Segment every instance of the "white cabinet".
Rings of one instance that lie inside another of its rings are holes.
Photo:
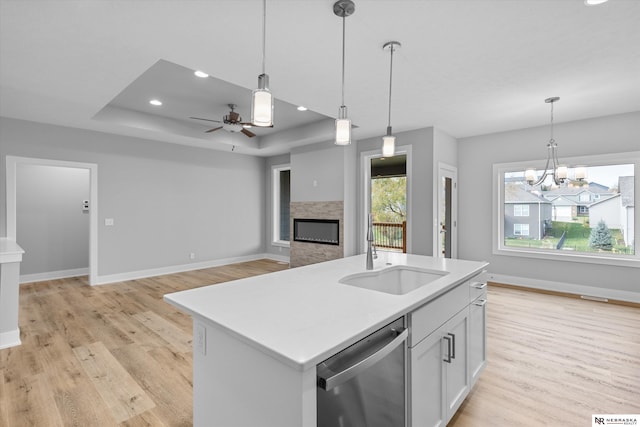
[[[444,427],[455,413],[469,393],[471,388],[486,365],[486,282],[483,275],[479,275],[461,284],[424,306],[409,314],[411,340],[409,344],[410,378],[410,414],[412,427]]]
[[[486,282],[472,281],[471,286],[473,295],[474,292],[478,295],[471,303],[469,307],[469,352],[470,377],[471,387],[476,382],[480,374],[485,368],[487,361],[486,357],[487,345],[486,325],[487,315],[487,305]]]
[[[444,426],[459,407],[468,393],[469,389],[468,361],[468,348],[467,344],[469,324],[468,319],[468,308],[465,308],[421,342],[411,349],[411,425],[415,427],[427,427]]]

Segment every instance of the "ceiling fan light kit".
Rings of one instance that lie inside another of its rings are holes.
[[[355,3],[351,0],[340,0],[333,4],[333,8],[334,14],[342,18],[342,92],[341,105],[339,109],[338,117],[335,122],[336,132],[335,145],[347,145],[351,144],[351,121],[348,117],[344,99],[345,63],[345,39],[346,17],[352,15],[355,11]]]
[[[266,0],[263,0],[263,26],[262,49],[263,53],[262,66],[262,73],[258,77],[258,88],[254,90],[252,94],[251,113],[251,122],[254,126],[263,127],[269,127],[273,126],[274,107],[274,100],[269,88],[269,78],[265,71],[266,53]]]

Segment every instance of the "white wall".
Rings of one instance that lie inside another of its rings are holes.
[[[17,238],[25,252],[20,268],[22,275],[40,274],[73,270],[89,269],[89,212],[83,210],[83,200],[89,200],[90,189],[89,170],[85,169],[39,165],[19,164],[16,173],[16,190]]]
[[[265,251],[265,196],[264,185],[265,161],[261,158],[234,153],[202,149],[103,133],[3,118],[0,122],[0,175],[4,181],[7,155],[93,163],[98,165],[98,199],[99,219],[98,242],[98,276],[109,277],[173,266],[186,266],[190,264],[254,256]],[[6,235],[5,205],[6,201],[5,185],[0,187],[0,212],[4,213],[0,225],[0,235]],[[115,225],[109,228],[104,225],[104,218],[114,218]],[[188,258],[191,251],[197,255],[195,261]]]
[[[542,163],[546,156],[546,145],[549,135],[548,126],[459,139],[458,143],[459,193],[459,258],[490,261],[490,272],[545,281],[638,292],[638,279],[640,272],[637,268],[530,258],[498,255],[492,254],[492,168],[494,163],[505,163],[540,159]],[[555,124],[555,138],[558,143],[560,162],[563,157],[582,156],[637,151],[639,147],[640,123],[640,112]],[[636,166],[635,189],[639,188],[640,167]]]

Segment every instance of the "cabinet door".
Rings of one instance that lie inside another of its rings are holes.
[[[411,368],[411,377],[410,382],[411,386],[411,427],[431,427],[444,426],[446,422],[445,407],[443,398],[444,384],[443,347],[446,351],[447,344],[443,345],[443,327],[434,332],[410,350]]]
[[[467,395],[470,389],[469,384],[468,345],[468,332],[469,328],[468,313],[468,308],[465,308],[445,324],[445,336],[450,336],[452,340],[451,363],[444,362],[445,368],[446,404],[447,422],[455,413]]]
[[[470,304],[469,327],[469,339],[470,347],[469,351],[470,365],[471,385],[473,385],[486,365],[486,352],[487,348],[486,335],[486,331],[487,301],[486,296],[479,298]]]

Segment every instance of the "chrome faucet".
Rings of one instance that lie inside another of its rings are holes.
[[[372,225],[372,214],[369,214],[368,221],[367,240],[366,270],[373,270],[373,259],[378,257],[375,248],[374,241],[374,237]]]

